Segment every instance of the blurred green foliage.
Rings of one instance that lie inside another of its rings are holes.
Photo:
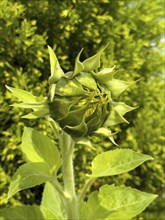
[[[0,0],[0,74],[1,80],[0,101],[1,105],[0,116],[1,123],[0,136],[0,155],[1,167],[0,172],[1,176],[0,183],[0,203],[1,207],[23,203],[27,204],[39,203],[42,192],[42,186],[34,189],[24,191],[18,194],[12,199],[7,202],[6,195],[11,177],[20,164],[24,163],[19,147],[21,140],[22,129],[24,125],[36,127],[44,133],[50,135],[50,130],[44,120],[34,121],[29,121],[20,119],[24,112],[10,106],[15,100],[5,88],[5,84],[30,91],[35,95],[42,96],[47,94],[47,81],[50,71],[47,44],[54,48],[63,69],[67,71],[73,68],[75,58],[80,49],[84,48],[82,56],[82,60],[92,55],[109,42],[109,44],[102,58],[103,62],[102,65],[111,66],[116,65],[118,72],[118,78],[128,80],[142,79],[131,87],[123,98],[129,105],[140,106],[137,110],[127,114],[127,119],[131,124],[113,128],[116,131],[121,131],[116,136],[116,141],[120,147],[130,148],[152,156],[156,159],[152,162],[148,162],[131,172],[111,178],[100,179],[94,183],[92,190],[96,189],[102,184],[108,183],[125,184],[147,192],[159,194],[159,197],[138,219],[156,219],[159,215],[159,219],[164,219],[163,212],[164,179],[163,167],[165,164],[163,157],[164,130],[163,117],[163,54],[162,52],[163,44],[161,40],[164,29],[163,28],[164,21],[163,16],[163,0],[122,0],[118,1],[110,0],[97,0],[89,1],[71,0],[67,1],[53,0]],[[108,140],[91,137],[95,150],[80,145],[75,152],[76,181],[79,189],[84,184],[85,174],[89,172],[89,165],[92,158],[101,151],[116,148]]]

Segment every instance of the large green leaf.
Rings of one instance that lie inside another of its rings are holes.
[[[60,196],[59,194],[53,185],[49,182],[47,182],[44,189],[41,205],[41,207],[48,209],[49,211],[50,212],[56,216],[57,216],[57,220],[63,220],[65,219],[64,214],[64,212]]]
[[[131,219],[142,212],[157,196],[157,195],[142,192],[138,190],[123,186],[115,187],[114,185],[108,186],[110,185],[106,185],[102,187],[101,187],[98,193],[97,191],[96,191],[91,194],[88,199],[87,202],[82,202],[80,205],[80,219],[87,220],[95,219],[98,220],[129,220]]]
[[[33,220],[31,219],[39,220],[43,220],[45,219],[43,214],[41,210],[40,211],[40,207],[36,206],[17,206],[19,207],[14,207],[2,209],[0,212],[0,220]]]
[[[11,181],[11,183],[9,187],[8,198],[12,197],[14,194],[24,189],[30,188],[43,183],[53,178],[51,175],[49,170],[50,170],[49,166],[45,163],[43,162],[39,162],[37,163],[27,163],[19,167],[19,168],[14,175]]]
[[[102,187],[101,187],[99,191],[98,197],[100,205],[111,212],[110,213],[105,219],[110,220],[117,220],[121,219],[122,220],[131,219],[143,211],[157,196],[158,195],[146,193],[129,187],[121,186],[116,186],[112,185],[110,186],[106,185]]]
[[[57,148],[51,141],[48,137],[42,134],[36,130],[28,127],[25,127],[22,138],[22,142],[21,147],[24,154],[28,162],[44,162],[48,164],[50,169],[50,171],[57,171],[61,165],[60,153],[59,152]]]
[[[148,160],[152,160],[153,158],[150,156],[139,153],[136,152],[130,149],[115,149],[117,150],[108,151],[100,154],[96,156],[92,162],[92,172],[91,176],[94,177],[110,176],[119,174],[130,171],[144,162]]]
[[[49,81],[50,85],[57,82],[62,76],[64,76],[63,70],[61,68],[58,61],[56,56],[54,52],[50,46],[48,46],[49,55],[50,59],[51,74],[51,78],[50,76]]]

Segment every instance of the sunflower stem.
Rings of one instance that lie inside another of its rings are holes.
[[[64,133],[60,135],[59,141],[59,145],[61,149],[62,159],[63,162],[62,167],[63,182],[64,186],[64,190],[66,197],[65,202],[65,206],[67,217],[68,220],[74,219],[72,220],[77,220],[79,219],[78,204],[77,196],[75,190],[74,170],[73,165],[73,156],[74,146],[75,144],[71,137],[68,134]]]

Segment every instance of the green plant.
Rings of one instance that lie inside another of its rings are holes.
[[[1,105],[0,116],[1,120],[0,139],[0,158],[2,170],[0,181],[0,207],[7,207],[19,204],[38,204],[41,199],[43,185],[33,188],[21,191],[9,200],[6,199],[9,184],[13,175],[18,167],[25,162],[22,157],[20,145],[24,125],[38,129],[46,135],[51,136],[50,129],[44,121],[44,119],[34,120],[20,119],[21,115],[25,114],[26,109],[21,111],[17,108],[7,107],[16,100],[5,88],[5,84],[18,88],[21,88],[31,92],[36,95],[46,95],[46,91],[47,77],[49,74],[47,50],[46,45],[49,44],[56,50],[60,64],[66,72],[73,68],[75,55],[83,46],[84,50],[80,58],[83,60],[92,55],[92,51],[98,51],[101,45],[106,45],[108,41],[110,45],[106,50],[102,56],[102,66],[111,66],[116,65],[116,69],[123,72],[117,73],[119,78],[127,81],[142,78],[140,83],[135,84],[122,95],[121,100],[130,105],[139,106],[140,108],[127,114],[127,119],[131,124],[123,124],[115,126],[115,131],[123,131],[114,136],[115,141],[122,147],[129,148],[152,156],[154,160],[144,164],[136,169],[128,173],[112,177],[101,178],[97,179],[90,190],[97,190],[101,185],[114,183],[118,185],[123,184],[148,192],[158,195],[163,198],[152,203],[149,208],[143,212],[147,214],[143,219],[160,219],[160,212],[164,212],[163,202],[164,166],[163,150],[164,142],[161,137],[164,130],[163,118],[163,111],[159,106],[163,106],[162,97],[157,107],[153,109],[153,103],[156,105],[158,101],[157,97],[161,97],[163,90],[163,79],[158,80],[158,75],[163,74],[163,62],[162,45],[160,40],[164,31],[164,19],[163,0],[146,1],[142,0],[127,0],[117,1],[109,0],[77,1],[73,0],[69,1],[40,0],[38,5],[38,1],[30,0],[0,0],[0,70],[1,82],[0,101]],[[81,189],[84,184],[85,177],[84,173],[88,172],[90,165],[90,161],[98,154],[104,151],[116,148],[107,138],[103,138],[91,137],[92,144],[95,149],[79,146],[75,151],[74,162],[75,170],[76,188]],[[152,210],[155,210],[155,214],[152,218]],[[147,107],[147,104],[150,99],[151,105]],[[162,82],[162,87],[157,85]],[[155,85],[151,84],[156,80]],[[162,111],[162,115],[158,113]],[[142,215],[139,215],[140,220]]]
[[[39,98],[24,90],[14,88],[6,86],[21,102],[13,105],[22,108],[34,110],[22,118],[34,119],[44,117],[48,120],[54,133],[57,146],[46,136],[34,129],[29,127],[25,127],[22,139],[21,148],[27,162],[19,167],[12,180],[9,188],[8,199],[21,190],[45,183],[45,186],[42,199],[40,206],[24,206],[2,209],[2,219],[16,219],[20,218],[51,219],[130,219],[142,212],[158,195],[146,193],[129,187],[110,185],[104,185],[100,187],[99,191],[94,191],[85,199],[86,192],[97,178],[117,175],[132,170],[144,162],[153,159],[152,157],[144,154],[138,153],[130,149],[123,149],[121,148],[101,153],[94,158],[91,163],[90,173],[86,175],[86,182],[78,195],[75,186],[73,158],[75,149],[81,144],[92,148],[89,137],[91,134],[108,137],[115,144],[113,137],[113,126],[127,121],[123,116],[128,112],[136,108],[131,107],[122,102],[118,102],[119,97],[132,83],[114,78],[115,72],[115,68],[105,68],[100,71],[100,58],[105,48],[101,50],[96,54],[82,62],[79,59],[82,50],[76,58],[74,70],[64,74],[52,49],[49,47],[51,71],[51,75],[49,79],[49,96],[44,98]]]

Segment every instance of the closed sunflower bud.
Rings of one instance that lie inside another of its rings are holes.
[[[124,122],[128,122],[122,117],[125,113],[134,109],[134,108],[128,106],[121,102],[114,102],[118,97],[131,83],[119,80],[113,78],[115,72],[113,68],[106,68],[100,71],[96,71],[100,66],[100,57],[104,49],[103,49],[93,56],[87,59],[83,62],[80,62],[79,58],[81,50],[76,59],[74,71],[64,74],[52,49],[49,47],[50,58],[51,68],[51,76],[49,79],[50,88],[49,97],[49,109],[50,115],[60,126],[63,130],[69,134],[74,138],[80,138],[88,136],[94,132],[100,134],[104,133],[105,136],[110,134],[110,126]]]

